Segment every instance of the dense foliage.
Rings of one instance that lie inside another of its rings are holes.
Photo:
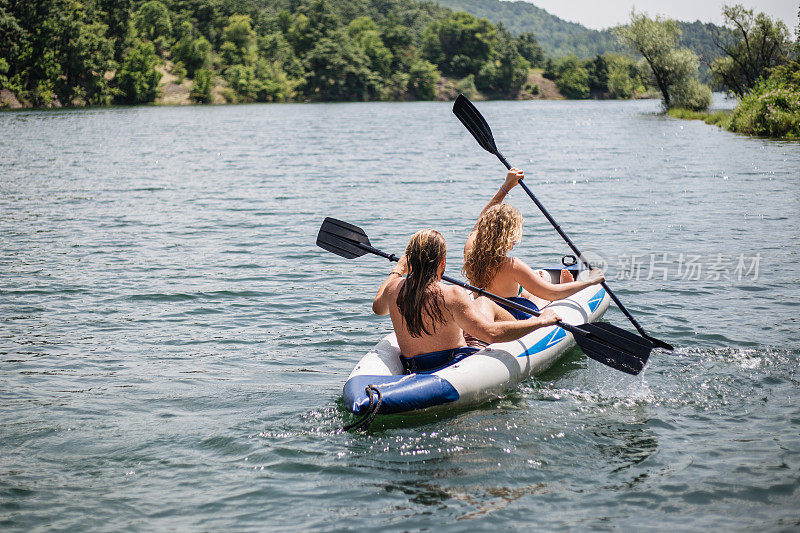
[[[581,99],[592,97],[599,98],[616,98],[625,99],[630,98],[637,93],[641,94],[646,92],[646,74],[632,58],[619,54],[610,53],[602,55],[598,55],[592,59],[582,60],[573,54],[554,60],[548,60],[544,72],[544,76],[555,81],[560,92],[568,98]]]
[[[542,64],[545,56],[532,33],[516,37],[485,19],[412,0],[162,0],[53,0],[49,2],[23,2],[0,0],[0,84],[34,106],[152,102],[157,97],[162,73],[170,73],[178,84],[189,78],[189,97],[195,102],[234,101],[433,99],[442,75],[452,78],[455,84],[473,85],[487,97],[514,97],[525,85],[531,64]]]
[[[729,127],[731,131],[745,133],[753,135],[800,139],[800,63],[793,61],[775,68],[769,78],[758,81],[753,89],[743,97],[732,113]]]
[[[660,83],[653,66],[645,68],[627,56],[614,52],[622,48],[609,31],[598,32],[557,18],[527,2],[500,2],[496,0],[442,0],[438,3],[463,9],[458,13],[434,3],[405,0],[57,0],[45,2],[0,1],[0,88],[7,89],[28,105],[105,105],[113,102],[134,104],[154,101],[165,88],[183,91],[184,101],[211,102],[435,99],[448,97],[455,91],[492,98],[534,97],[540,92],[530,68],[542,68],[561,93],[570,98],[627,98],[645,92],[648,81]],[[670,59],[681,83],[673,82],[664,102],[702,109],[708,91],[694,79],[698,57],[676,47],[687,40],[706,55],[712,33],[722,40],[730,31],[709,25],[670,22],[685,31],[672,31]]]

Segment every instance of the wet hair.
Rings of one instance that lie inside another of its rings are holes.
[[[444,323],[445,319],[442,309],[443,297],[436,281],[437,270],[439,265],[446,257],[446,244],[442,235],[435,230],[425,229],[413,234],[405,251],[409,272],[398,294],[396,302],[411,337],[420,337],[424,334],[429,335],[435,333],[437,322]],[[432,332],[425,325],[425,314],[430,319]]]
[[[491,282],[517,240],[521,237],[523,217],[513,206],[506,204],[497,204],[486,210],[479,218],[475,228],[475,237],[472,248],[464,254],[464,264],[462,271],[468,279],[472,285],[482,288],[487,287]]]

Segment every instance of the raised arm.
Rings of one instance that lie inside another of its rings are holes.
[[[396,266],[392,270],[387,277],[378,290],[372,305],[373,312],[378,315],[385,315],[389,314],[390,308],[390,300],[388,288],[392,282],[406,275],[407,271],[407,264],[405,255],[403,255]]]
[[[479,217],[489,208],[502,202],[510,191],[514,187],[524,178],[524,171],[512,167],[508,172],[503,185],[499,189],[482,210]],[[474,232],[475,227],[473,227]]]
[[[589,286],[601,283],[605,280],[602,270],[596,269],[591,270],[588,279],[584,280],[565,283],[554,284],[544,279],[540,276],[526,264],[518,258],[512,258],[505,268],[510,268],[513,279],[525,289],[536,296],[551,301],[564,299]]]
[[[449,293],[446,297],[449,309],[460,328],[479,339],[490,343],[511,341],[517,339],[538,328],[555,324],[560,318],[555,312],[549,309],[545,309],[540,316],[524,320],[494,321],[482,313],[473,299],[469,297],[467,293],[454,287],[446,289]]]
[[[512,168],[508,173],[503,184],[482,210],[478,218],[484,214],[489,208],[502,202],[513,187],[515,187],[524,177],[524,171]],[[470,251],[474,244],[477,226],[477,220],[471,231],[465,244],[464,251],[465,257]]]

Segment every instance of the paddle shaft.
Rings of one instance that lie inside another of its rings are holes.
[[[519,181],[520,185],[562,238],[576,255],[589,270],[591,266],[577,247],[566,234],[555,220],[523,181]],[[604,280],[601,285],[620,309],[643,337],[652,340],[656,340],[649,336],[612,291]],[[512,168],[510,164],[500,152],[496,150],[495,154],[508,170]]]
[[[442,280],[455,285],[459,286],[483,296],[485,296],[496,302],[501,303],[516,310],[539,317],[541,313],[512,301],[466,283],[447,276],[443,275]],[[394,262],[399,262],[399,258],[394,254],[388,254],[374,247],[360,243],[352,243],[366,251],[385,258]],[[589,336],[591,333],[583,331],[569,324],[559,321],[555,324],[568,332],[578,335]]]

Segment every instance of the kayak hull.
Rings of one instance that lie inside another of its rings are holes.
[[[381,399],[380,414],[419,413],[461,408],[479,404],[495,398],[529,377],[544,372],[575,344],[572,334],[555,325],[538,329],[515,341],[491,344],[454,364],[429,374],[405,374],[400,358],[401,353],[394,333],[388,334],[359,361],[344,385],[343,398],[347,410],[356,414],[363,414],[370,407],[370,397],[365,389],[369,385],[380,391]],[[576,325],[599,320],[608,308],[610,299],[606,291],[598,286],[591,286],[567,298],[550,303],[545,307],[554,310],[567,323]]]

